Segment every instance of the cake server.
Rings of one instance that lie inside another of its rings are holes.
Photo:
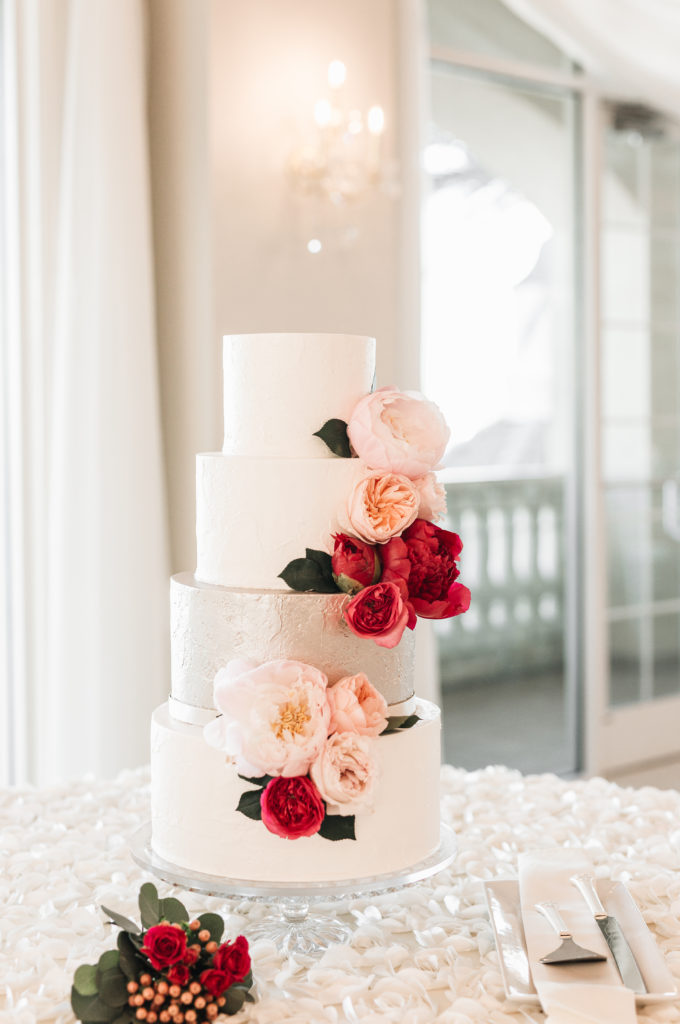
[[[570,879],[584,898],[610,949],[624,985],[635,992],[644,993],[647,989],[632,951],[617,920],[608,914],[600,899],[595,886],[595,879],[589,874],[578,874]]]
[[[606,960],[605,956],[578,945],[574,940],[561,915],[556,903],[549,901],[535,904],[535,909],[539,911],[547,920],[562,940],[561,944],[552,952],[540,958],[541,963],[551,965],[567,964],[575,962],[600,961]]]

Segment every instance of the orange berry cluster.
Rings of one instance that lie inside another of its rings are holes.
[[[135,1008],[135,1018],[148,1024],[193,1024],[206,1020],[210,1021],[217,1017],[226,1001],[224,996],[215,997],[204,990],[198,981],[193,981],[183,990],[181,986],[162,979],[154,981],[149,973],[140,976],[139,982],[129,981],[127,985],[129,1007]],[[191,921],[189,927],[191,931],[196,932],[199,942],[187,947],[199,954],[202,944],[208,953],[214,953],[218,947],[218,943],[210,938],[210,932],[206,929],[200,929],[200,921]]]

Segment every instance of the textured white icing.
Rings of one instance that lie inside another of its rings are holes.
[[[358,459],[292,459],[240,457],[212,453],[197,455],[197,578],[204,582],[240,588],[289,590],[279,575],[290,560],[304,556],[306,548],[332,550],[331,534],[339,529],[338,515],[355,483],[366,469]]]
[[[380,770],[373,812],[356,815],[356,840],[331,841],[315,836],[288,841],[271,834],[262,823],[250,819],[234,809],[248,784],[238,777],[236,768],[225,761],[224,754],[204,742],[201,726],[173,721],[165,704],[153,713],[151,741],[152,791],[152,843],[156,854],[170,862],[200,872],[234,878],[279,882],[328,880],[361,877],[398,870],[425,858],[439,844],[439,752],[440,714],[437,706],[418,700],[417,711],[423,721],[408,730],[370,740]]]
[[[304,334],[256,334],[225,336],[223,340],[224,390],[224,454],[290,458],[326,458],[330,453],[325,444],[314,435],[329,418],[348,420],[355,405],[372,387],[375,363],[375,340],[364,335]]]
[[[201,583],[187,572],[174,576],[171,582],[171,673],[173,697],[184,705],[209,709],[213,707],[213,683],[217,671],[233,658],[247,658],[262,662],[283,658],[302,661],[313,665],[326,674],[331,684],[344,676],[363,672],[391,705],[408,699],[414,692],[414,632],[406,630],[399,644],[391,649],[380,647],[369,639],[356,637],[343,621],[342,610],[349,598],[343,594],[323,594],[227,588]],[[183,707],[172,707],[173,716],[188,720]]]

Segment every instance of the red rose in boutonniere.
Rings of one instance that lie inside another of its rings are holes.
[[[458,615],[468,610],[470,602],[470,592],[467,587],[456,582],[459,572],[457,560],[462,550],[462,543],[459,536],[422,519],[418,520],[404,532],[402,539],[406,544],[411,568],[407,583],[409,599],[418,615],[422,617],[440,619]]]
[[[350,594],[355,594],[361,589],[377,582],[380,577],[381,565],[375,547],[361,540],[342,533],[333,535],[334,549],[332,560],[332,571],[335,582],[342,590]]]
[[[248,944],[244,936],[238,936],[234,943],[223,943],[214,954],[213,962],[216,969],[230,973],[235,983],[244,979],[251,968],[251,962]]]
[[[146,955],[149,961],[155,969],[160,970],[180,962],[184,958],[187,947],[186,933],[180,928],[170,924],[159,924],[148,929],[144,939],[144,944],[141,948],[141,952]]]
[[[406,627],[412,628],[411,619],[415,625],[415,616],[404,599],[399,583],[387,581],[363,589],[352,599],[344,610],[344,616],[348,626],[357,636],[371,638],[380,646],[388,648],[396,647]]]
[[[317,833],[321,827],[325,813],[325,807],[316,786],[306,775],[293,777],[278,777],[269,782],[261,796],[261,813],[262,821],[270,832],[287,839],[311,836]]]

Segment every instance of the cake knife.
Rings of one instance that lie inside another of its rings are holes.
[[[645,993],[647,989],[631,949],[617,920],[608,914],[600,899],[595,886],[595,879],[587,873],[572,876],[570,880],[577,888],[586,902],[610,949],[624,985],[638,993]]]

